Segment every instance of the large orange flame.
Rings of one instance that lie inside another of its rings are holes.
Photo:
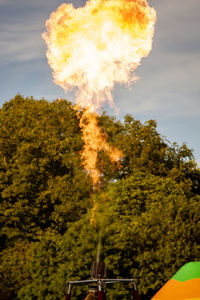
[[[156,16],[155,10],[148,6],[147,0],[88,0],[85,6],[77,9],[74,8],[72,4],[62,4],[56,11],[52,13],[46,24],[47,32],[42,35],[48,47],[47,54],[48,62],[52,69],[55,83],[63,87],[67,93],[70,89],[75,90],[76,100],[80,107],[87,108],[80,122],[83,133],[85,145],[82,156],[85,160],[85,167],[88,171],[93,179],[94,185],[98,182],[100,174],[96,168],[97,155],[99,150],[103,150],[108,153],[112,161],[118,161],[121,155],[119,151],[110,147],[107,143],[105,137],[97,125],[95,114],[105,101],[108,101],[112,108],[114,105],[113,98],[111,93],[115,83],[129,83],[137,78],[133,72],[140,64],[141,59],[149,54],[152,47],[152,41]]]

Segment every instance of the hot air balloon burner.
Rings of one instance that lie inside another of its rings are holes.
[[[138,295],[136,284],[136,280],[135,278],[131,279],[114,279],[106,278],[106,264],[99,261],[97,262],[93,262],[91,268],[91,273],[90,271],[91,276],[90,279],[85,280],[73,281],[67,281],[67,287],[66,300],[70,300],[71,298],[72,287],[75,286],[87,285],[89,290],[90,291],[94,291],[95,295],[97,295],[97,300],[106,300],[106,286],[110,284],[119,283],[123,283],[130,284],[132,292],[133,298],[131,299],[135,300],[139,300],[140,298],[139,293]]]
[[[92,263],[91,270],[91,278],[94,279],[102,278],[106,278],[106,265],[105,263],[97,262],[96,261]]]

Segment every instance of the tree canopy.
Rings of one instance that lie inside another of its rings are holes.
[[[37,100],[16,95],[0,109],[0,239],[0,299],[45,299],[52,300],[63,299],[65,291],[65,283],[67,279],[84,279],[89,276],[90,264],[95,258],[99,232],[102,231],[102,249],[101,258],[107,263],[109,276],[138,278],[138,287],[145,300],[149,299],[176,271],[184,263],[193,260],[198,260],[200,247],[200,173],[191,150],[185,145],[170,144],[158,133],[156,121],[152,120],[142,123],[128,114],[122,123],[104,113],[99,118],[99,124],[108,138],[108,142],[122,150],[121,168],[113,167],[105,153],[100,152],[98,156],[98,167],[103,175],[100,190],[94,190],[90,179],[83,168],[80,154],[83,144],[79,121],[71,103],[63,99],[53,101]],[[108,291],[108,299],[127,299],[127,290],[120,286]],[[84,289],[75,288],[72,299],[83,299]],[[90,225],[93,203],[96,203],[96,227]]]

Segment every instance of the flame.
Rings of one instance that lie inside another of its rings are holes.
[[[98,204],[95,200],[93,203],[93,206],[91,210],[90,224],[94,226],[95,228],[96,226],[96,213],[98,210]]]
[[[84,144],[82,152],[83,163],[85,167],[91,177],[93,181],[93,185],[95,186],[98,184],[100,177],[100,172],[96,169],[97,157],[99,151],[104,151],[110,158],[111,162],[115,163],[119,163],[119,160],[122,155],[121,151],[114,147],[111,147],[107,142],[107,137],[101,130],[98,124],[97,114],[90,112],[89,108],[86,108],[83,113],[80,119],[80,127],[82,127]]]
[[[80,120],[80,125],[83,132],[83,137],[85,144],[82,154],[84,161],[84,166],[92,178],[94,186],[99,182],[100,174],[96,167],[98,151],[103,150],[108,154],[112,162],[119,161],[122,154],[115,148],[110,147],[106,140],[106,138],[98,126],[96,114],[105,102],[108,101],[111,107],[115,107],[111,91],[116,83],[129,84],[138,78],[134,75],[134,71],[140,64],[142,58],[148,55],[152,47],[152,42],[154,31],[154,26],[156,19],[156,13],[154,9],[148,6],[147,0],[88,0],[84,7],[75,9],[72,4],[62,4],[56,11],[52,13],[46,24],[47,31],[42,35],[47,45],[47,56],[49,64],[53,71],[53,75],[55,83],[63,87],[66,92],[72,89],[75,93],[76,102],[81,108],[85,108],[84,112]]]

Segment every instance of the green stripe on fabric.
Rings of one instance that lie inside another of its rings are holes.
[[[179,271],[170,279],[173,279],[182,282],[193,279],[198,278],[200,278],[200,262],[189,262],[179,269]]]

